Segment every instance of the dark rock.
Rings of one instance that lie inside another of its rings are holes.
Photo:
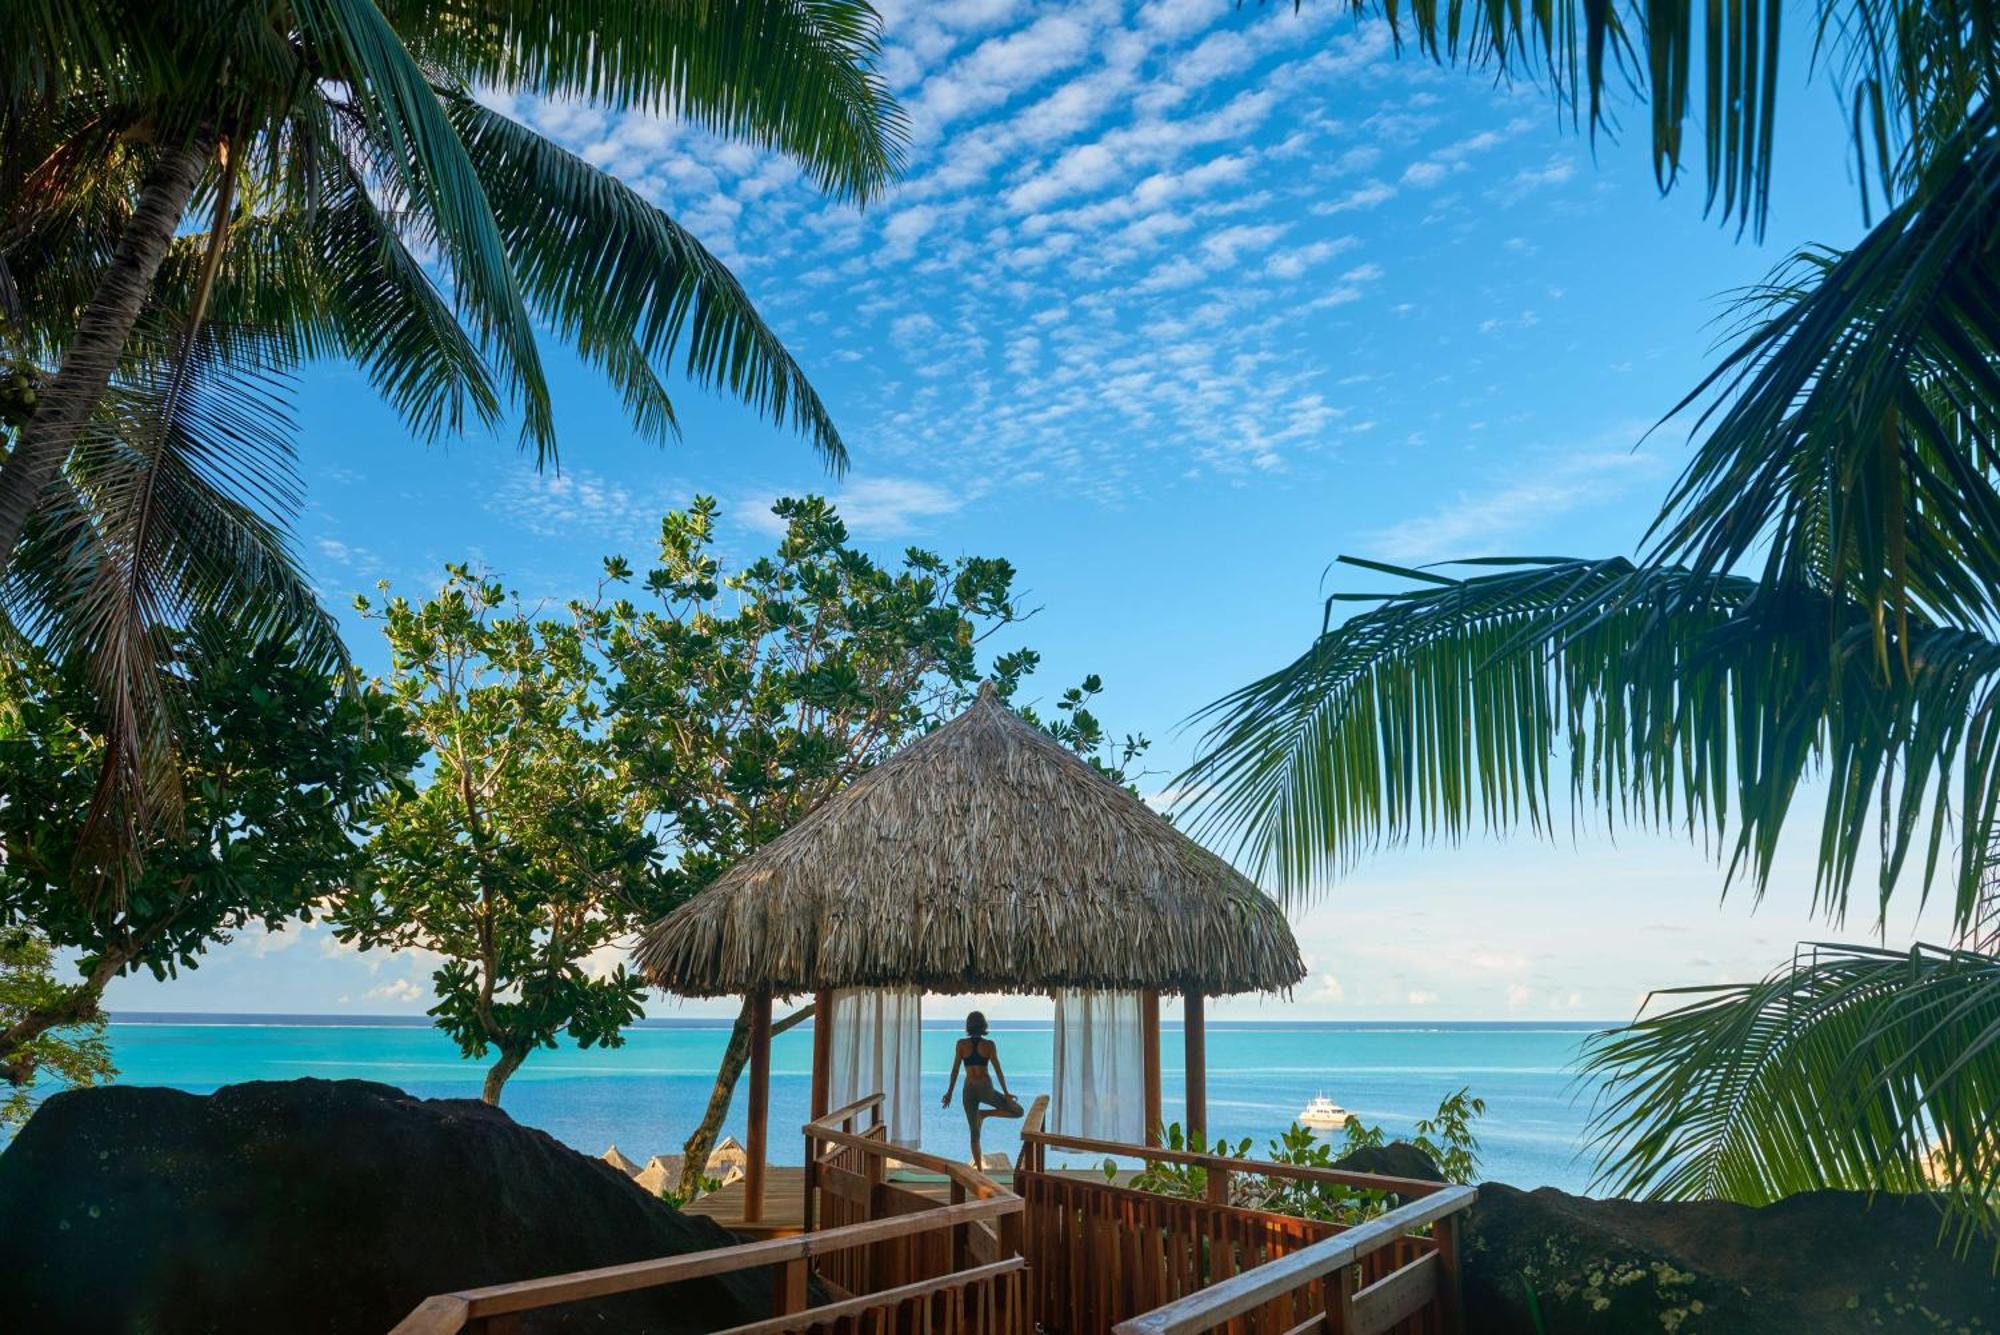
[[[1341,1170],[1385,1175],[1432,1182],[1442,1182],[1446,1179],[1431,1158],[1416,1146],[1404,1141],[1397,1141],[1382,1145],[1358,1149],[1336,1160],[1333,1166]]]
[[[0,1249],[7,1286],[0,1325],[18,1331],[203,1333],[303,1331],[382,1335],[430,1294],[729,1245],[737,1239],[708,1220],[683,1215],[644,1193],[614,1169],[475,1101],[419,1100],[380,1083],[307,1080],[235,1084],[204,1097],[167,1089],[114,1086],[59,1094],[47,1100],[0,1158]],[[525,1331],[704,1332],[768,1316],[771,1272],[765,1270],[525,1315]]]
[[[1830,1192],[1807,1193],[1759,1208],[1716,1202],[1643,1202],[1584,1199],[1547,1188],[1526,1192],[1499,1183],[1483,1183],[1466,1232],[1464,1294],[1469,1330],[1484,1335],[1695,1335],[1752,1332],[1762,1335],[1840,1335],[1896,1331],[1991,1332],[2000,1324],[2000,1291],[1989,1243],[1977,1241],[1963,1259],[1939,1243],[1940,1213],[1929,1199]]]

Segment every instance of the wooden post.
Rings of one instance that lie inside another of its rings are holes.
[[[810,1117],[814,1121],[823,1118],[830,1109],[833,991],[821,990],[816,994],[813,1021],[814,1025]]]
[[[1200,990],[1189,988],[1184,991],[1185,1095],[1186,1129],[1191,1145],[1198,1133],[1205,1147],[1207,1138],[1205,1031],[1204,996]]]
[[[1462,1216],[1448,1215],[1432,1223],[1432,1228],[1438,1262],[1437,1291],[1442,1335],[1460,1335],[1464,1328],[1458,1222]]]
[[[813,1017],[813,1040],[809,1119],[816,1122],[825,1117],[831,1109],[830,1099],[833,993],[828,989],[816,993]],[[807,1140],[802,1192],[803,1230],[808,1233],[815,1231],[818,1213],[817,1204],[819,1143],[808,1135]]]
[[[763,1218],[768,1150],[768,1113],[771,1058],[772,999],[769,991],[761,991],[752,997],[752,1024],[750,1038],[747,1165],[745,1170],[743,1220],[754,1224]]]
[[[1157,991],[1148,990],[1141,993],[1140,1024],[1143,1048],[1143,1107],[1145,1144],[1159,1147],[1163,1138],[1161,1067],[1160,999]]]
[[[773,1316],[782,1316],[805,1312],[809,1297],[807,1260],[800,1258],[773,1266]]]

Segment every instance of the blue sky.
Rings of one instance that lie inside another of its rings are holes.
[[[1317,626],[1323,588],[1377,585],[1326,565],[1342,552],[1410,563],[1500,552],[1593,555],[1632,551],[1685,450],[1684,425],[1640,438],[1707,366],[1724,297],[1805,241],[1848,242],[1860,227],[1835,95],[1793,56],[1782,103],[1776,204],[1762,245],[1702,217],[1699,180],[1659,198],[1637,107],[1618,140],[1577,135],[1540,90],[1395,57],[1388,32],[1325,3],[1237,6],[1224,0],[1038,5],[1011,0],[886,4],[885,71],[912,119],[909,174],[867,212],[823,202],[784,160],[656,118],[490,97],[665,205],[733,266],[829,401],[853,452],[850,474],[830,480],[802,442],[691,386],[679,396],[685,439],[664,451],[635,441],[611,396],[555,350],[562,470],[539,474],[508,440],[414,443],[350,368],[313,368],[300,400],[310,505],[298,528],[312,572],[335,605],[383,580],[413,594],[433,586],[446,560],[484,563],[532,598],[587,591],[606,553],[647,554],[659,515],[702,491],[722,500],[727,549],[748,555],[769,541],[771,497],[816,490],[834,496],[859,539],[891,556],[907,544],[1011,559],[1041,612],[1012,639],[1043,651],[1042,693],[1101,672],[1107,724],[1150,735],[1162,770],[1188,758],[1187,714],[1299,651]],[[1294,1004],[1324,1017],[1624,1017],[1651,987],[1758,975],[1827,927],[1810,918],[1810,828],[1800,827],[1765,903],[1722,893],[1716,866],[1684,841],[1646,836],[1383,852],[1294,915],[1314,970]],[[176,984],[117,983],[113,1009],[421,1012],[431,961],[347,952],[314,929],[235,942]],[[1908,894],[1891,917],[1889,940],[1945,934]],[[374,631],[349,626],[364,663],[383,661]]]

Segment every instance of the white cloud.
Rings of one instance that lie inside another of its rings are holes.
[[[396,979],[369,989],[363,996],[363,1000],[379,1000],[399,1004],[411,1003],[427,997],[426,990],[409,979]]]
[[[1314,205],[1312,210],[1315,214],[1330,215],[1351,211],[1376,208],[1396,196],[1396,188],[1378,180],[1373,180],[1342,195],[1333,200]]]
[[[862,538],[887,538],[901,536],[920,529],[924,522],[957,513],[976,492],[952,489],[915,478],[875,477],[855,481],[828,497],[852,534]],[[753,498],[737,509],[744,523],[756,531],[781,534],[785,523],[769,511],[774,497]]]
[[[643,494],[622,483],[588,470],[536,471],[531,462],[522,461],[510,469],[490,495],[485,508],[542,537],[588,536],[600,539],[627,539],[653,528],[671,505],[667,488],[654,488]]]
[[[1299,277],[1308,269],[1359,244],[1358,238],[1350,235],[1312,242],[1302,247],[1288,247],[1270,256],[1264,266],[1265,272],[1274,278],[1289,279]]]
[[[1599,447],[1537,460],[1532,468],[1509,469],[1508,476],[1520,478],[1489,490],[1464,492],[1436,510],[1378,529],[1367,535],[1359,550],[1386,561],[1410,564],[1483,556],[1514,546],[1519,538],[1551,530],[1564,515],[1612,500],[1634,484],[1657,476],[1659,464],[1651,456],[1616,447]]]

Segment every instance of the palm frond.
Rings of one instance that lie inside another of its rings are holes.
[[[699,384],[719,386],[775,421],[788,424],[809,438],[832,468],[845,466],[845,448],[832,419],[804,373],[732,274],[673,219],[619,181],[521,125],[468,99],[452,97],[446,103],[471,158],[485,180],[509,252],[531,306],[590,362],[609,373],[639,423],[670,431],[673,411],[644,362],[679,358],[686,373]]]
[[[2000,958],[1921,945],[1904,952],[1849,945],[1812,945],[1791,965],[1756,983],[1679,989],[1659,994],[1675,1007],[1594,1037],[1583,1070],[1601,1079],[1590,1130],[1599,1151],[1596,1185],[1614,1194],[1663,1199],[1725,1199],[1756,1205],[1809,1189],[1939,1191],[1963,1226],[2000,1225]]]
[[[1849,129],[1864,200],[1872,188],[1895,200],[2000,82],[2000,43],[1986,5],[1934,5],[1915,0],[1819,0],[1809,16],[1779,0],[1700,6],[1669,0],[1560,0],[1528,6],[1503,4],[1400,5],[1393,0],[1344,0],[1350,13],[1384,19],[1400,46],[1409,39],[1429,58],[1546,82],[1564,113],[1598,133],[1618,128],[1607,93],[1645,98],[1656,179],[1663,191],[1673,188],[1698,150],[1707,209],[1761,235],[1768,213],[1776,137],[1776,112],[1788,19],[1811,22],[1815,61],[1830,74],[1849,111]]]
[[[1960,919],[1977,905],[1982,858],[2000,808],[2000,644],[1913,617],[1894,643],[1913,670],[1887,685],[1875,670],[1873,618],[1818,591],[1628,562],[1527,559],[1474,562],[1499,571],[1464,579],[1355,562],[1419,582],[1326,630],[1299,660],[1208,707],[1199,757],[1178,781],[1204,829],[1238,835],[1251,862],[1293,896],[1307,896],[1364,850],[1414,837],[1455,839],[1475,828],[1551,832],[1557,805],[1552,776],[1565,758],[1573,819],[1594,809],[1606,820],[1712,836],[1730,871],[1763,892],[1780,833],[1808,777],[1827,783],[1815,905],[1835,919],[1845,914],[1869,827],[1880,834],[1882,903],[1907,866],[1928,885],[1950,856]]]
[[[199,624],[223,629],[238,637],[291,639],[310,663],[329,668],[347,665],[346,651],[289,546],[283,524],[298,508],[298,482],[293,471],[287,382],[282,368],[218,361],[213,343],[196,340],[187,359],[152,366],[149,374],[121,381],[80,443],[52,497],[37,513],[9,572],[8,601],[23,629],[56,657],[90,663],[104,712],[105,770],[94,811],[96,831],[118,846],[137,847],[141,827],[174,811],[172,751],[173,686],[166,672],[169,640]]]
[[[384,3],[392,24],[420,59],[451,71],[469,86],[495,86],[558,99],[574,99],[674,116],[715,133],[790,155],[822,190],[859,202],[875,197],[900,171],[907,121],[875,69],[880,49],[880,20],[865,0],[712,0],[699,4],[538,2],[534,0],[456,0],[440,3]]]
[[[530,318],[517,286],[488,193],[444,111],[435,88],[371,0],[294,0],[293,7],[323,66],[322,76],[340,78],[353,93],[357,110],[369,127],[376,152],[368,167],[379,171],[400,193],[421,204],[423,218],[450,267],[456,302],[473,319],[475,333],[503,374],[523,416],[523,437],[544,464],[553,460],[555,437],[550,399]]]
[[[1991,630],[2000,624],[2000,438],[1994,413],[2000,401],[2000,108],[1988,108],[1968,127],[1956,158],[1935,162],[1933,186],[1890,213],[1851,252],[1808,252],[1749,298],[1754,319],[1745,337],[1675,411],[1707,401],[1694,426],[1704,437],[1655,524],[1653,559],[1711,572],[1736,569],[1762,555],[1767,580],[1812,580],[1868,608],[1879,619],[1881,668],[1888,672],[1887,636],[1906,613]]]

